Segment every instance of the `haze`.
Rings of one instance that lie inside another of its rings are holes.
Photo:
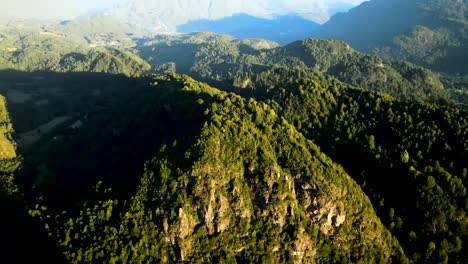
[[[337,10],[344,10],[359,4],[364,0],[259,0],[239,1],[217,0],[206,1],[200,0],[168,1],[151,0],[153,1],[143,0],[43,0],[39,1],[35,0],[0,0],[2,8],[0,11],[0,17],[36,18],[47,19],[69,19],[98,10],[103,10],[125,6],[139,6],[160,4],[168,9],[169,14],[174,12],[171,8],[171,2],[176,7],[182,4],[185,6],[192,6],[196,9],[203,8],[208,1],[209,6],[216,9],[207,12],[203,12],[197,15],[194,19],[230,16],[236,13],[244,13],[266,17],[274,14],[297,13],[301,14],[306,18],[317,22],[322,23],[329,19],[331,13]],[[191,13],[186,19],[192,19]],[[218,15],[212,16],[213,13]]]

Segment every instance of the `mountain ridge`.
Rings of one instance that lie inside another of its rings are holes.
[[[120,213],[117,200],[103,200],[91,206],[96,215],[103,209],[104,214],[95,220],[82,215],[68,220],[70,224],[66,226],[47,220],[48,210],[34,210],[30,212],[47,223],[68,259],[85,258],[96,261],[108,261],[117,258],[133,258],[142,251],[131,252],[129,245],[117,246],[118,239],[149,246],[144,259],[167,262],[174,261],[210,261],[221,260],[228,256],[243,261],[280,261],[289,258],[294,262],[355,258],[387,262],[391,257],[404,260],[401,249],[373,214],[372,206],[357,184],[353,182],[339,166],[333,164],[311,141],[307,141],[295,128],[279,117],[267,105],[222,92],[183,75],[156,79],[155,92],[164,101],[152,111],[157,116],[158,111],[170,116],[186,115],[187,120],[201,118],[200,132],[195,132],[196,137],[190,141],[178,139],[169,145],[163,145],[153,159],[146,163],[143,176],[135,194],[127,204],[129,208]],[[346,246],[334,251],[343,241],[356,240],[364,242],[357,248]],[[265,251],[254,250],[257,240],[274,242],[264,244]],[[96,254],[92,252],[99,248],[108,252],[108,247],[115,248],[114,254]],[[193,109],[192,103],[201,109],[188,117],[183,109]],[[132,225],[131,229],[118,229],[119,221],[124,225]],[[278,240],[264,240],[265,236],[276,237],[282,235]],[[360,235],[354,233],[355,226],[362,227]],[[51,214],[50,219],[69,218],[64,215],[55,217]],[[316,240],[308,235],[314,233],[322,240]],[[238,241],[235,246],[222,241]],[[88,229],[92,224],[96,227],[95,231]],[[240,133],[245,137],[231,137]],[[180,155],[185,155],[186,159],[180,159]]]
[[[447,1],[433,0],[403,1],[399,0],[387,1],[373,0],[365,2],[346,13],[336,15],[329,21],[322,26],[322,31],[320,35],[323,38],[336,38],[347,42],[359,50],[367,52],[373,52],[387,59],[409,61],[440,72],[463,75],[467,73],[468,67],[464,61],[457,58],[466,58],[467,28],[468,23],[465,16],[468,7],[464,1],[452,0]],[[393,19],[400,16],[402,19]]]
[[[0,132],[0,227],[2,231],[0,261],[64,263],[212,263],[465,263],[468,258],[468,199],[468,112],[447,92],[463,82],[463,76],[440,75],[420,66],[383,56],[391,49],[381,49],[377,56],[360,52],[345,42],[336,40],[303,39],[281,46],[274,42],[260,39],[241,39],[207,32],[143,37],[145,32],[134,32],[131,25],[105,16],[53,24],[25,21],[0,28],[0,95]],[[362,5],[368,9],[380,5],[398,10],[402,5],[416,8],[424,19],[429,17],[444,28],[419,26],[394,39],[392,30],[386,37],[407,52],[429,61],[438,56],[450,58],[441,52],[428,56],[419,40],[426,39],[440,51],[440,44],[449,39],[453,45],[463,45],[450,35],[463,24],[463,17],[452,1],[428,0],[413,2],[376,0]],[[401,31],[409,20],[401,19],[392,26]],[[376,23],[368,26],[377,28],[383,25]],[[375,12],[374,19],[383,19]],[[421,7],[415,3],[430,3]],[[377,43],[382,35],[375,35]]]

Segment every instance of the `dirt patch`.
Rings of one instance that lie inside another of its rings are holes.
[[[60,35],[56,33],[45,31],[41,32],[40,31],[40,35],[42,35],[54,37],[60,37]]]
[[[71,119],[71,117],[67,116],[62,116],[64,117],[59,117],[55,118],[49,122],[42,125],[33,130],[20,134],[18,139],[17,142],[20,147],[26,147],[30,146],[35,143],[44,135],[51,132],[54,128],[63,123]]]

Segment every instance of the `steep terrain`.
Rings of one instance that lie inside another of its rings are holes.
[[[148,261],[167,262],[212,262],[225,261],[254,262],[302,262],[357,261],[374,262],[405,261],[405,257],[398,243],[381,224],[368,199],[361,189],[341,168],[322,153],[316,145],[307,139],[267,105],[222,92],[183,76],[156,79],[157,84],[144,94],[146,99],[136,108],[123,109],[119,118],[113,118],[107,123],[110,129],[119,130],[118,134],[108,134],[103,131],[92,136],[101,147],[103,142],[114,142],[113,150],[99,149],[102,155],[114,155],[131,147],[132,151],[160,145],[150,150],[153,157],[146,164],[142,176],[127,174],[124,182],[139,180],[130,198],[128,186],[120,200],[115,177],[105,178],[96,187],[95,199],[87,201],[79,213],[73,210],[64,214],[61,205],[54,204],[54,197],[44,191],[45,201],[29,211],[31,215],[43,221],[46,229],[70,262],[144,262]],[[82,164],[88,164],[92,158],[84,153],[93,150],[85,146],[79,155],[74,148],[64,152],[56,165],[67,167],[67,162],[76,159]],[[139,134],[151,134],[142,145],[143,137],[139,136],[130,141],[125,140],[130,129]],[[117,170],[127,165],[115,160],[107,165]],[[129,112],[144,119],[122,122]],[[51,166],[51,177],[62,177],[55,168]],[[68,173],[68,182],[83,181]],[[107,175],[106,169],[98,165],[103,171],[95,176]],[[149,121],[155,125],[143,126],[140,121]],[[86,133],[86,124],[76,137],[80,138],[82,133]],[[65,187],[60,192],[71,191]]]
[[[0,225],[1,231],[0,262],[91,263],[218,263],[467,263],[468,209],[466,189],[468,185],[468,113],[451,101],[439,76],[424,68],[405,62],[395,62],[358,52],[342,41],[305,39],[280,47],[276,43],[257,39],[238,40],[229,36],[206,33],[161,36],[130,40],[134,44],[124,45],[128,28],[122,25],[118,34],[99,34],[94,22],[105,28],[115,25],[106,16],[100,21],[84,21],[83,31],[72,21],[57,26],[11,25],[0,29],[0,95],[0,132]],[[443,83],[453,89],[464,83],[464,77],[442,76]],[[151,66],[161,76],[149,74]]]
[[[467,222],[468,218],[466,204],[468,137],[467,113],[456,109],[446,109],[431,105],[416,103],[401,103],[386,95],[356,89],[320,74],[301,70],[276,69],[259,74],[254,78],[259,96],[267,99],[274,109],[307,137],[317,143],[326,154],[343,166],[348,173],[360,184],[375,206],[379,217],[399,240],[410,259],[417,262],[443,262],[447,260],[463,262],[466,257],[462,249],[467,237]]]
[[[328,13],[327,6],[321,2],[313,2],[302,0],[291,1],[279,0],[273,2],[262,0],[239,0],[234,2],[230,1],[210,0],[178,0],[174,1],[162,0],[156,2],[149,0],[125,0],[109,10],[108,13],[128,23],[135,28],[143,28],[153,35],[160,33],[175,33],[177,26],[201,19],[218,20],[238,14],[246,14],[261,18],[271,18],[275,16],[279,16],[300,13],[297,15],[319,23],[324,22],[328,17]]]
[[[418,100],[442,103],[448,103],[448,97],[439,78],[426,69],[407,63],[395,63],[387,64],[377,57],[359,53],[343,42],[317,40],[311,39],[295,42],[283,47],[272,48],[268,46],[253,47],[234,40],[226,36],[203,33],[171,37],[162,37],[144,42],[141,46],[140,53],[153,67],[161,72],[175,72],[188,74],[217,85],[217,82],[222,82],[224,87],[229,83],[244,88],[248,88],[250,83],[249,76],[257,72],[277,66],[296,67],[314,69],[333,76],[342,81],[356,86],[387,93],[400,100],[411,101]]]
[[[18,166],[18,158],[16,152],[16,147],[14,142],[12,138],[12,134],[13,130],[12,126],[7,109],[6,101],[4,97],[0,95],[0,195],[5,195],[9,196],[15,193],[17,189],[13,181],[13,172],[15,172]]]
[[[28,205],[28,213],[44,227],[59,252],[70,262],[202,262],[225,261],[250,262],[408,262],[462,262],[467,258],[463,249],[468,237],[466,204],[468,131],[467,113],[456,109],[443,108],[423,103],[402,103],[384,94],[358,89],[312,70],[278,68],[253,75],[254,93],[245,94],[262,100],[247,99],[215,89],[184,76],[155,77],[151,86],[143,86],[144,80],[118,103],[111,104],[107,110],[89,115],[78,129],[52,132],[48,140],[40,141],[28,155],[18,179],[26,187],[32,180],[33,190],[23,189],[35,198]]]
[[[46,239],[46,235],[40,229],[37,222],[32,219],[24,209],[25,205],[22,192],[19,188],[16,181],[15,176],[22,165],[22,160],[21,156],[17,154],[16,145],[13,139],[13,127],[9,116],[7,103],[4,97],[0,95],[0,207],[2,211],[0,218],[0,229],[2,236],[0,240],[0,261],[4,262],[8,262],[12,261],[25,263],[34,260],[32,259],[55,262],[61,259],[60,254],[55,254],[53,249],[54,245]]]
[[[369,52],[373,52],[388,59],[406,60],[440,72],[468,74],[467,53],[468,34],[467,29],[468,24],[466,16],[468,8],[465,0],[415,0],[411,1],[397,0],[373,0],[364,3],[346,13],[336,15],[322,27],[322,38],[328,38],[339,39],[345,41],[358,50]]]

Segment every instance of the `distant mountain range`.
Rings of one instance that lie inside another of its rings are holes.
[[[161,0],[157,1],[143,0],[121,0],[115,6],[102,7],[90,10],[85,15],[69,20],[63,21],[58,28],[54,26],[46,28],[54,30],[62,30],[68,33],[94,38],[102,34],[124,37],[129,36],[133,37],[152,36],[160,34],[188,33],[205,31],[222,34],[228,34],[237,38],[261,38],[277,42],[284,45],[294,41],[317,36],[320,24],[328,20],[330,16],[338,12],[347,11],[361,1],[335,0],[324,3],[317,1],[312,3],[306,0],[287,1],[283,0],[275,1],[258,0],[252,1],[189,0],[179,1]],[[5,19],[0,15],[0,24],[11,24],[11,20]],[[16,25],[18,20],[14,20]]]
[[[230,35],[236,38],[259,38],[271,40],[282,44],[286,44],[292,41],[307,38],[316,35],[320,27],[319,24],[303,18],[298,15],[291,15],[279,16],[272,19],[264,19],[245,14],[238,14],[233,16],[214,21],[205,19],[190,22],[186,24],[177,27],[177,32],[181,33],[202,32],[210,32]]]
[[[212,0],[182,1],[169,1],[127,0],[109,9],[90,13],[83,17],[76,19],[79,23],[85,22],[85,25],[97,25],[107,34],[109,30],[102,29],[102,25],[119,25],[117,30],[112,30],[119,32],[130,27],[133,34],[142,33],[146,35],[182,33],[187,33],[205,31],[223,34],[228,34],[238,38],[263,38],[285,44],[308,37],[317,36],[319,24],[328,20],[331,14],[348,10],[360,1],[332,1],[327,4],[319,2],[313,3],[304,0],[294,1],[277,1],[273,2],[260,0],[254,1],[222,1]],[[106,23],[105,19],[119,22]]]
[[[137,27],[143,27],[150,30],[155,33],[168,32],[174,32],[177,26],[185,24],[191,21],[196,21],[201,19],[216,20],[222,19],[236,14],[243,13],[262,18],[273,18],[276,14],[280,16],[295,13],[302,17],[315,22],[322,23],[329,19],[329,14],[326,5],[318,1],[297,0],[295,1],[279,0],[275,1],[257,0],[241,0],[231,1],[209,0],[160,0],[156,1],[146,0],[128,0],[121,3],[107,12],[124,20]]]

